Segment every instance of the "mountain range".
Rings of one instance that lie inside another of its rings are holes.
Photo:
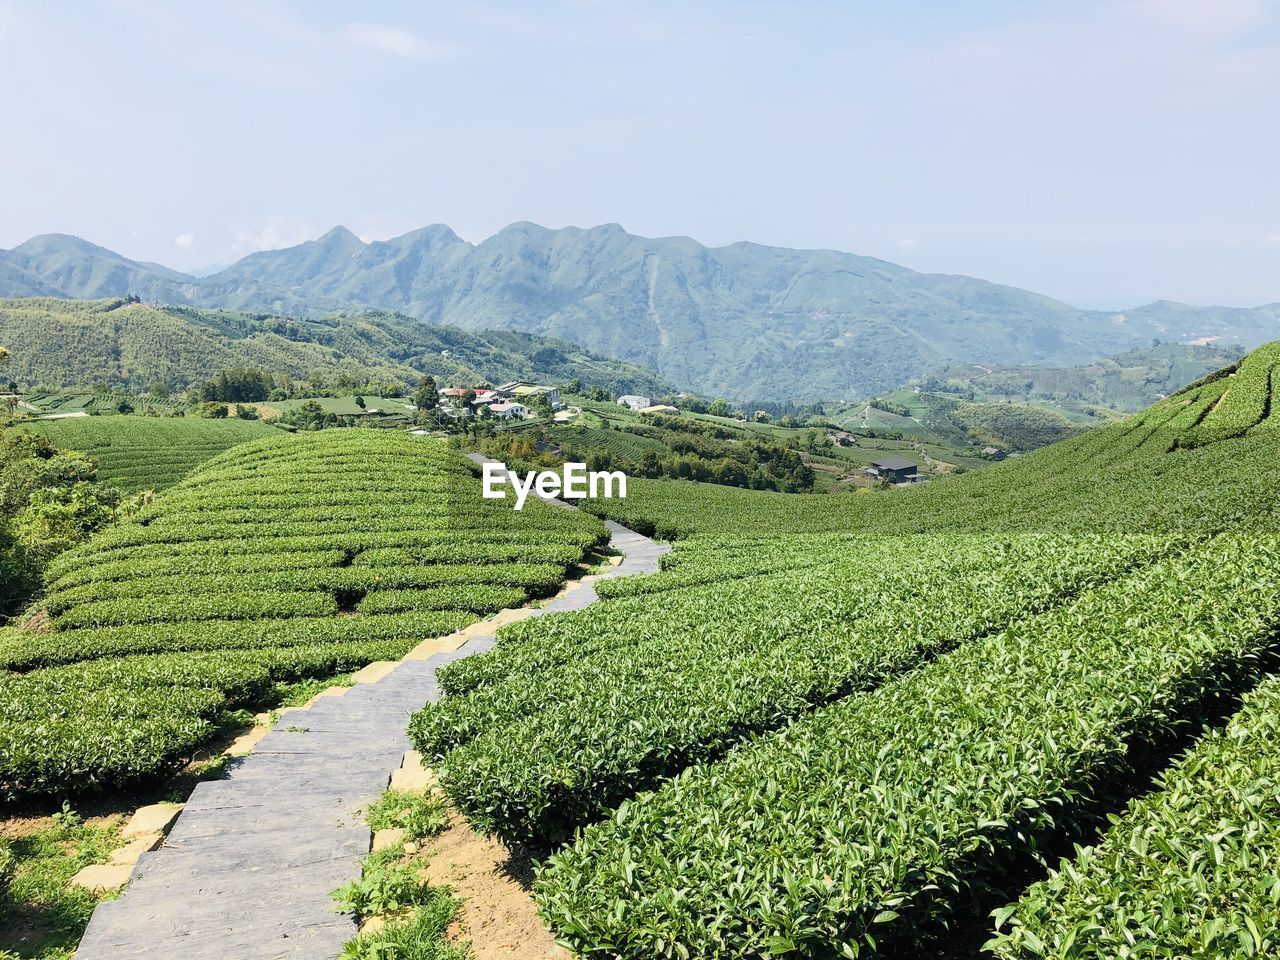
[[[1121,312],[1084,310],[1032,292],[968,277],[922,273],[878,259],[830,250],[792,250],[743,242],[712,249],[687,238],[643,238],[614,225],[553,230],[520,221],[476,245],[463,240],[445,225],[429,226],[386,241],[364,242],[342,226],[294,247],[254,253],[211,275],[198,277],[125,257],[71,235],[42,235],[0,254],[0,297],[106,298],[136,295],[147,301],[306,318],[363,308],[390,309],[428,323],[452,325],[470,331],[509,330],[561,338],[599,354],[643,365],[680,387],[704,394],[751,400],[839,399],[866,396],[954,362],[1071,366],[1157,340],[1187,341],[1214,338],[1252,346],[1280,336],[1280,303],[1254,308],[1200,307],[1164,301]]]

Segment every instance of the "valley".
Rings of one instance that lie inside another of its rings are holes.
[[[1113,897],[1154,898],[1185,861],[1136,861],[1129,836],[1158,822],[1193,838],[1207,816],[1236,816],[1231,772],[1204,788],[1197,755],[1218,756],[1268,723],[1277,615],[1274,387],[1280,352],[1273,343],[1126,417],[1113,410],[1096,426],[1027,453],[900,490],[866,479],[863,458],[929,448],[927,417],[897,442],[822,425],[722,416],[701,399],[671,413],[638,413],[613,400],[560,392],[562,417],[496,423],[487,413],[412,434],[416,406],[322,397],[336,416],[386,425],[286,431],[265,421],[123,414],[18,420],[8,433],[86,451],[100,476],[142,497],[44,565],[31,607],[0,630],[6,720],[0,727],[0,785],[14,809],[36,812],[68,799],[107,821],[161,790],[188,792],[199,777],[234,787],[242,761],[218,755],[229,733],[258,743],[282,704],[304,703],[331,684],[342,700],[370,664],[395,664],[416,648],[472,654],[428,665],[444,696],[424,699],[406,725],[412,759],[432,772],[421,801],[538,863],[532,883],[512,890],[577,957],[626,957],[673,956],[818,955],[832,941],[856,945],[860,955],[942,956],[949,930],[1002,958],[1059,957],[1086,917],[1098,947],[1127,936],[1106,913],[1049,892],[1088,882]],[[471,447],[529,469],[595,459],[595,468],[753,456],[763,484],[801,475],[775,472],[786,450],[809,472],[809,490],[631,474],[624,497],[575,499],[578,509],[484,498],[482,470],[460,454]],[[410,906],[391,907],[357,887],[339,902],[365,924],[353,950],[410,936],[446,947],[452,935],[426,918],[455,915],[469,895],[410,879],[445,821],[441,812],[364,865],[370,883],[405,883]],[[605,520],[675,544],[657,573],[596,581],[610,562]],[[598,603],[537,617],[539,604],[586,574]],[[815,478],[827,460],[862,478],[842,494]],[[105,914],[83,955],[117,956]],[[1228,769],[1266,778],[1263,746]],[[1247,881],[1228,858],[1210,882],[1230,890]],[[1251,831],[1280,829],[1263,809],[1239,808]],[[1026,866],[1037,849],[1061,851],[1061,868]],[[1176,942],[1182,929],[1149,924],[1152,943]],[[479,956],[502,928],[469,930]],[[923,383],[902,401],[957,394]],[[484,618],[496,640],[470,644]],[[928,771],[951,770],[944,795]],[[663,891],[689,891],[678,910]],[[286,730],[310,730],[303,710]],[[18,853],[17,877],[37,867]]]

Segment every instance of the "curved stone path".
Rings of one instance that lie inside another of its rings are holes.
[[[352,915],[335,912],[329,892],[358,875],[361,860],[370,850],[371,837],[362,810],[382,793],[410,746],[406,732],[409,714],[441,696],[434,674],[442,664],[492,648],[496,627],[516,619],[589,606],[596,598],[593,582],[601,577],[655,572],[661,555],[671,549],[607,520],[620,562],[602,573],[570,584],[546,606],[504,612],[445,639],[427,641],[374,682],[358,684],[340,696],[322,696],[306,709],[289,711],[247,757],[233,762],[224,778],[198,784],[162,847],[141,856],[123,896],[98,905],[76,954],[77,960],[303,960],[333,960],[357,931]]]

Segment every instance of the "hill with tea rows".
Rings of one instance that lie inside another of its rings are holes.
[[[163,489],[177,482],[201,464],[236,445],[256,439],[279,435],[279,431],[259,421],[232,419],[166,418],[126,416],[72,417],[22,422],[12,430],[42,435],[58,448],[81,451],[93,458],[100,479],[111,481],[128,493]]]
[[[836,498],[800,497],[680,481],[635,479],[630,483],[627,500],[584,501],[584,508],[642,531],[668,537],[727,532],[747,535],[860,530],[882,531],[1048,530],[1061,529],[1117,530],[1224,529],[1237,523],[1266,529],[1280,529],[1279,505],[1270,481],[1280,452],[1279,416],[1271,401],[1280,344],[1268,344],[1233,365],[1208,376],[1130,418],[977,471],[911,488]]]
[[[792,496],[668,481],[633,482],[626,501],[595,501],[591,510],[684,539],[657,575],[604,587],[604,602],[583,612],[505,627],[494,651],[442,670],[447,697],[414,715],[409,733],[436,765],[443,788],[474,825],[546,855],[532,888],[544,920],[580,957],[828,957],[836,944],[849,957],[938,955],[947,940],[993,940],[1002,957],[1116,957],[1125,942],[1154,956],[1259,956],[1275,950],[1280,918],[1273,893],[1280,852],[1264,838],[1280,834],[1272,784],[1280,753],[1264,737],[1275,721],[1272,673],[1280,666],[1280,543],[1274,466],[1280,447],[1271,398],[1280,366],[1280,344],[1271,344],[1134,417],[985,471],[916,488],[841,497]],[[1027,869],[1047,851],[1067,855],[1060,868],[1022,895]],[[1243,711],[1218,734],[1194,736],[1202,724],[1221,725],[1243,700]],[[1073,855],[1072,842],[1102,844]]]
[[[0,795],[77,794],[96,788],[125,786],[171,773],[214,733],[228,710],[271,704],[277,683],[346,672],[377,660],[398,659],[424,639],[447,634],[492,612],[552,593],[585,554],[608,540],[604,526],[589,515],[532,502],[518,513],[500,501],[483,500],[472,466],[437,440],[371,431],[331,431],[305,435],[280,435],[236,446],[166,492],[138,516],[58,558],[47,571],[48,589],[24,628],[6,630],[0,642],[0,695],[8,708],[0,722]]]

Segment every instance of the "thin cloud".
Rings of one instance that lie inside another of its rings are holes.
[[[230,253],[239,254],[293,246],[316,237],[317,233],[313,226],[308,222],[289,217],[274,216],[267,219],[265,223],[254,226],[240,225],[234,228],[234,240],[230,248]]]
[[[1231,36],[1257,27],[1267,21],[1269,12],[1266,0],[1214,0],[1210,3],[1203,0],[1141,0],[1136,7],[1144,17],[1197,38]]]
[[[351,23],[344,28],[344,34],[352,42],[380,52],[404,58],[417,59],[442,56],[447,50],[443,45],[430,42],[406,29],[392,26],[363,23]]]
[[[179,235],[175,239],[175,245],[182,250],[190,250],[193,246],[195,238],[194,234],[188,233]]]

